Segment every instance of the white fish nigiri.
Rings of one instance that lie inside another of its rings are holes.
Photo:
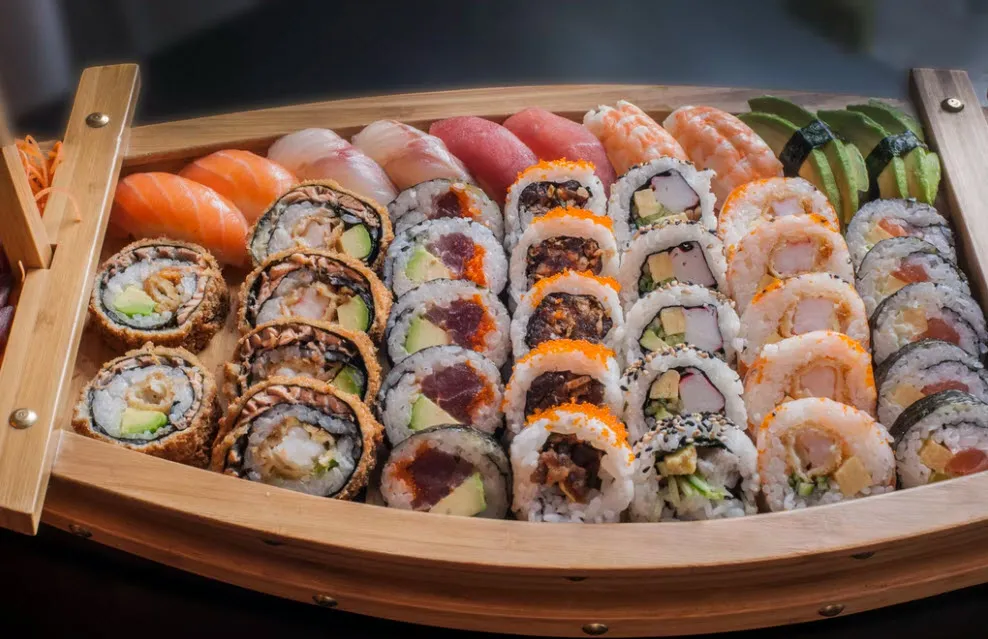
[[[454,156],[440,139],[408,125],[392,120],[380,120],[370,124],[352,138],[353,144],[380,164],[400,190],[430,180],[440,178],[476,183],[461,161]]]
[[[386,205],[397,196],[398,191],[381,166],[370,157],[331,130],[318,128],[309,128],[286,135],[275,142],[268,151],[268,158],[287,168],[301,180],[332,179],[344,187],[364,196],[372,198],[382,205]]]

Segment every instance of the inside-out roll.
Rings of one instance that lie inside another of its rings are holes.
[[[848,224],[846,238],[853,264],[857,268],[871,248],[879,242],[890,238],[908,236],[917,237],[931,244],[948,260],[956,263],[956,255],[953,234],[947,221],[934,207],[914,200],[892,199],[882,199],[869,202],[861,207]]]
[[[399,234],[408,228],[426,220],[450,218],[463,218],[479,223],[491,230],[498,240],[502,241],[504,236],[503,219],[500,207],[478,187],[469,183],[441,178],[437,178],[413,186],[401,191],[388,207],[395,234]]]

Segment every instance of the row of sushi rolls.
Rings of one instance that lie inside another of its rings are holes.
[[[578,122],[532,107],[499,122],[460,116],[431,123],[428,133],[398,121],[374,121],[348,140],[317,127],[285,135],[262,155],[225,149],[192,162],[179,172],[130,173],[117,186],[111,224],[139,240],[107,260],[97,272],[89,320],[120,353],[84,387],[72,424],[79,433],[155,456],[302,493],[440,514],[553,522],[675,521],[734,517],[842,502],[988,470],[988,376],[982,364],[988,345],[984,316],[958,266],[952,227],[934,205],[941,167],[914,118],[879,101],[816,113],[767,95],[739,117],[712,107],[682,106],[659,123],[629,101],[592,109]],[[233,311],[242,336],[222,370],[208,371],[193,353],[205,348]],[[253,268],[238,293],[229,291],[222,267]]]

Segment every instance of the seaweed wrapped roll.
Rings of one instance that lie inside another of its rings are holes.
[[[410,227],[427,220],[454,218],[462,218],[476,222],[490,229],[499,242],[503,240],[504,228],[502,213],[498,205],[485,194],[482,189],[472,184],[441,178],[437,178],[410,187],[402,191],[387,207],[395,227],[394,232],[399,234]]]

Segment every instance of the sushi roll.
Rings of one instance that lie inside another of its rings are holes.
[[[379,268],[393,236],[390,219],[387,210],[374,201],[344,188],[335,182],[327,180],[303,182],[285,193],[271,204],[254,226],[248,240],[248,248],[254,267],[259,266],[275,254],[297,248],[327,250],[341,253],[360,261],[374,269]]]
[[[216,431],[218,413],[216,384],[212,376],[196,357],[186,350],[148,346],[129,352],[104,364],[96,375],[84,388],[74,411],[72,427],[79,434],[157,457],[197,467],[204,467],[208,464],[210,451]]]
[[[621,379],[620,386],[625,395],[623,417],[633,443],[637,442],[661,421],[673,416],[694,413],[721,413],[736,424],[746,424],[746,411],[742,398],[743,386],[738,374],[722,360],[706,352],[684,345],[675,347],[654,352],[627,367]]]
[[[586,272],[596,276],[617,277],[619,268],[620,258],[611,219],[585,210],[573,208],[557,208],[532,221],[522,234],[510,257],[510,290],[512,302],[517,303],[525,292],[542,279],[557,275],[567,270]]]
[[[464,219],[452,218],[425,221],[403,231],[389,247],[384,265],[384,280],[397,297],[426,282],[441,279],[452,280],[466,280],[497,293],[502,291],[506,284],[508,269],[504,249],[490,230],[480,224]]]
[[[630,244],[622,259],[619,275],[622,301],[627,311],[642,296],[663,285],[673,281],[685,284],[693,284],[724,292],[727,286],[725,277],[726,265],[722,244],[713,232],[705,228],[702,224],[675,220],[640,229]]]
[[[363,490],[374,467],[382,440],[382,430],[364,403],[354,395],[342,392],[318,380],[303,378],[275,378],[254,386],[231,407],[221,424],[221,431],[212,453],[212,470],[229,475],[316,496],[353,499]]]
[[[988,403],[988,373],[982,363],[958,346],[939,340],[922,340],[907,345],[885,360],[875,373],[878,384],[878,418],[881,423],[890,425],[894,424],[901,413],[911,405],[927,396],[946,390],[956,390],[968,393]]]
[[[681,344],[686,344],[715,355],[734,365],[742,343],[739,338],[740,322],[732,301],[718,292],[698,285],[673,282],[662,286],[637,300],[626,316],[624,329],[618,337],[620,357],[629,364],[652,352]]]
[[[727,250],[736,245],[752,228],[755,224],[786,216],[814,214],[821,217],[834,230],[840,230],[840,223],[837,213],[826,196],[807,180],[797,177],[774,177],[746,183],[734,189],[724,203],[719,215],[717,230]]]
[[[947,221],[934,207],[914,200],[890,199],[872,201],[862,206],[850,221],[846,230],[846,238],[855,268],[859,267],[866,254],[880,241],[896,237],[910,236],[919,238],[933,245],[949,261],[956,263],[956,255],[953,234]]]
[[[402,191],[388,206],[395,233],[399,234],[410,227],[427,220],[446,218],[465,218],[485,226],[493,232],[498,241],[502,241],[504,236],[503,216],[497,204],[492,200],[478,187],[470,183],[442,178],[438,178],[412,186]]]
[[[225,365],[225,396],[232,401],[243,395],[251,386],[274,377],[308,377],[328,383],[343,392],[349,392],[368,402],[372,401],[379,389],[381,372],[374,347],[366,334],[323,322],[295,319],[286,319],[263,324],[242,337],[238,342],[231,361]]]
[[[767,415],[779,405],[785,402],[806,397],[826,397],[853,407],[874,417],[876,408],[876,391],[870,355],[858,342],[843,334],[831,331],[815,331],[783,339],[776,343],[766,345],[744,378],[744,395],[749,431],[754,435]]]
[[[507,361],[509,341],[510,320],[506,308],[492,292],[465,281],[436,280],[419,286],[398,299],[388,320],[386,336],[389,357],[394,365],[424,348],[440,345],[457,345],[485,355],[499,368]]]
[[[946,285],[928,282],[907,285],[887,298],[878,306],[871,318],[873,334],[873,354],[876,364],[880,364],[895,352],[909,343],[925,339],[940,339],[957,345],[979,360],[983,360],[988,350],[988,338],[984,313],[972,298]]]
[[[703,520],[744,516],[758,513],[756,500],[760,486],[757,470],[757,451],[748,436],[723,415],[697,413],[673,417],[661,421],[635,445],[634,497],[630,509],[630,520],[644,522]]]
[[[857,341],[865,350],[870,347],[870,332],[863,302],[849,283],[832,274],[824,273],[811,273],[776,282],[757,294],[742,315],[740,337],[744,346],[739,358],[739,371],[743,375],[761,353],[764,346],[794,336],[814,331],[827,330],[842,333]]]
[[[692,163],[669,157],[663,157],[632,167],[616,181],[611,190],[608,205],[608,215],[616,221],[619,243],[627,243],[629,233],[661,221],[675,219],[702,224],[707,230],[714,231],[717,227],[717,217],[714,210],[716,199],[709,187],[714,173],[708,171],[698,171]]]
[[[518,434],[532,415],[563,404],[586,404],[609,409],[619,415],[623,405],[620,383],[620,369],[613,352],[604,346],[576,340],[555,340],[542,343],[517,361],[505,391],[504,410],[509,437]]]
[[[506,515],[510,504],[511,472],[507,456],[499,443],[488,435],[463,426],[443,426],[414,434],[395,446],[383,468],[381,479],[381,493],[388,507],[447,515],[501,519]]]
[[[376,410],[391,445],[396,446],[413,434],[440,425],[462,425],[493,435],[503,423],[501,408],[504,390],[499,370],[489,359],[479,353],[457,346],[433,346],[419,351],[404,359],[388,373],[377,399]]]
[[[947,390],[926,397],[913,404],[900,415],[891,430],[895,443],[895,455],[900,486],[907,488],[968,475],[988,470],[988,404],[969,394],[956,390]]]
[[[524,231],[533,220],[558,207],[585,209],[602,216],[606,213],[607,195],[600,180],[595,174],[593,165],[584,161],[576,162],[558,160],[551,162],[543,161],[526,169],[509,188],[504,210],[506,248],[512,249]]]
[[[131,244],[104,262],[97,274],[88,311],[98,330],[109,343],[122,350],[138,348],[149,342],[162,346],[184,347],[195,352],[202,350],[224,324],[229,310],[229,292],[218,263],[205,249],[196,245],[164,239],[141,241]]]
[[[879,241],[864,257],[857,271],[856,287],[865,304],[869,317],[884,299],[910,283],[923,282],[935,282],[946,285],[966,295],[970,295],[970,289],[966,278],[953,262],[945,257],[931,244],[917,237],[905,236]]]
[[[288,251],[273,255],[247,277],[242,288],[238,323],[241,333],[247,333],[262,324],[280,319],[306,319],[334,323],[352,331],[365,332],[374,340],[379,339],[383,333],[391,305],[391,295],[374,273],[356,259],[340,254],[314,250]]]
[[[821,216],[811,214],[782,217],[757,225],[740,240],[728,256],[727,277],[733,297],[742,313],[756,293],[775,282],[805,273],[830,273],[850,283],[854,282],[854,275],[844,237]]]
[[[885,428],[866,413],[826,398],[804,398],[785,403],[775,409],[760,426],[757,437],[758,469],[766,505],[770,511],[785,511],[839,502],[892,491],[895,485],[895,464],[890,437]]]
[[[567,404],[546,411],[532,417],[525,428],[511,443],[510,454],[514,483],[512,508],[518,519],[536,522],[617,523],[633,497],[632,473],[633,456],[624,427],[618,419],[606,409],[580,404]]]
[[[542,280],[523,296],[514,313],[511,325],[511,341],[515,359],[521,358],[530,350],[547,341],[560,339],[581,340],[596,344],[602,344],[613,350],[617,342],[617,335],[624,327],[624,315],[619,299],[619,286],[615,280],[572,271],[565,272]]]

